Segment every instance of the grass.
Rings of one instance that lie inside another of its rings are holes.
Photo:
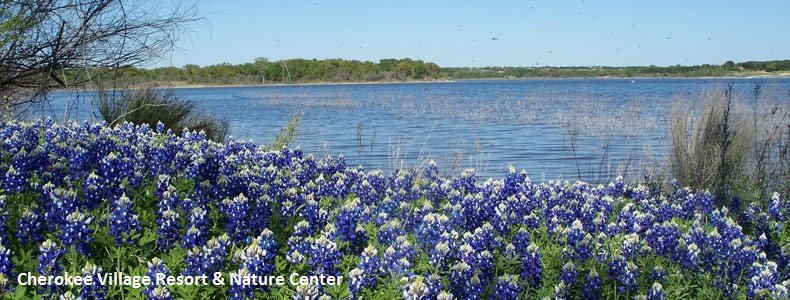
[[[675,178],[680,184],[702,189],[709,189],[716,192],[719,204],[730,196],[744,197],[750,200],[768,199],[773,192],[786,193],[790,190],[790,173],[788,169],[788,149],[790,145],[790,113],[787,102],[781,100],[785,95],[774,92],[766,96],[761,85],[755,85],[749,102],[747,96],[733,94],[733,85],[729,84],[723,91],[710,91],[699,102],[678,101],[672,115],[670,127],[671,136],[670,177]]]

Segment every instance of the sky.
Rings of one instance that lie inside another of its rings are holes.
[[[790,1],[591,1],[409,1],[250,1],[202,0],[198,8],[207,21],[190,26],[191,33],[183,36],[179,44],[180,49],[150,67],[172,66],[181,67],[187,64],[205,66],[223,63],[238,64],[252,62],[257,58],[266,58],[270,61],[298,58],[311,59],[328,59],[335,58],[376,62],[385,58],[412,58],[435,63],[442,67],[533,66],[648,66],[722,64],[727,61],[741,62],[790,59]]]

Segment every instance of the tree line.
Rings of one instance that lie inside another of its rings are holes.
[[[665,67],[652,65],[648,66],[609,67],[602,66],[588,67],[496,67],[474,68],[442,68],[442,76],[455,79],[506,78],[581,78],[604,77],[717,77],[740,76],[769,72],[775,72],[790,71],[790,60],[779,60],[775,61],[751,61],[736,63],[728,61],[721,65],[706,64],[689,66],[674,65]]]
[[[790,71],[790,60],[774,61],[751,61],[736,63],[729,61],[719,65],[708,64],[688,66],[643,66],[609,67],[604,66],[590,67],[490,67],[479,68],[457,67],[441,67],[434,63],[409,58],[397,59],[382,59],[377,62],[339,59],[292,59],[273,61],[263,58],[257,58],[254,62],[238,64],[224,63],[202,67],[194,64],[189,64],[182,67],[167,67],[148,69],[127,66],[115,69],[95,70],[94,78],[120,86],[156,84],[162,86],[197,85],[247,85],[334,82],[387,82],[398,81],[503,78],[583,78],[606,77],[721,77],[750,75],[756,73]]]
[[[121,86],[147,84],[153,82],[165,85],[250,85],[290,83],[337,82],[368,82],[391,81],[436,80],[440,78],[440,68],[437,64],[408,58],[398,59],[382,59],[378,62],[336,59],[292,59],[273,61],[263,58],[258,58],[253,63],[233,64],[224,63],[202,67],[194,64],[189,64],[182,67],[167,67],[151,69],[144,69],[131,66],[127,66],[114,70],[103,70],[105,80]]]

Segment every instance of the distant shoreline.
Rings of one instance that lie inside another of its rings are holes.
[[[508,81],[513,80],[563,80],[572,79],[577,80],[590,79],[588,80],[603,79],[642,80],[647,79],[734,79],[765,78],[790,78],[790,72],[779,72],[777,73],[751,73],[740,76],[727,76],[717,77],[713,76],[693,77],[669,76],[646,76],[630,77],[608,76],[586,77],[530,77],[508,78],[469,78],[425,80],[391,81],[354,81],[332,82],[323,81],[313,82],[278,83],[264,84],[233,84],[219,85],[189,84],[181,82],[174,83],[158,82],[151,82],[146,85],[138,85],[128,88],[121,88],[118,90],[141,88],[148,86],[155,89],[178,89],[201,88],[240,87],[272,87],[295,86],[320,86],[343,85],[366,85],[389,84],[417,84],[440,83],[449,83],[463,81],[491,81],[504,80]],[[55,91],[65,91],[62,88]],[[93,88],[94,91],[99,89]]]

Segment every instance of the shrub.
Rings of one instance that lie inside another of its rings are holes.
[[[149,87],[115,92],[100,92],[98,99],[98,110],[103,120],[111,126],[125,122],[129,122],[137,125],[144,124],[154,127],[160,122],[167,128],[179,133],[185,129],[193,131],[204,131],[208,139],[216,141],[223,141],[228,133],[228,121],[212,115],[204,115],[197,111],[194,103],[177,98],[172,90],[161,90]]]
[[[738,96],[733,94],[733,84],[729,84],[722,93],[713,91],[707,94],[703,100],[698,103],[678,103],[672,113],[670,128],[671,136],[671,174],[680,184],[702,189],[710,189],[716,191],[719,204],[730,196],[746,196],[751,199],[765,198],[775,192],[787,192],[790,185],[787,158],[787,150],[790,143],[790,122],[788,112],[777,99],[761,101],[760,86],[756,85],[754,91],[754,97],[751,108]]]

